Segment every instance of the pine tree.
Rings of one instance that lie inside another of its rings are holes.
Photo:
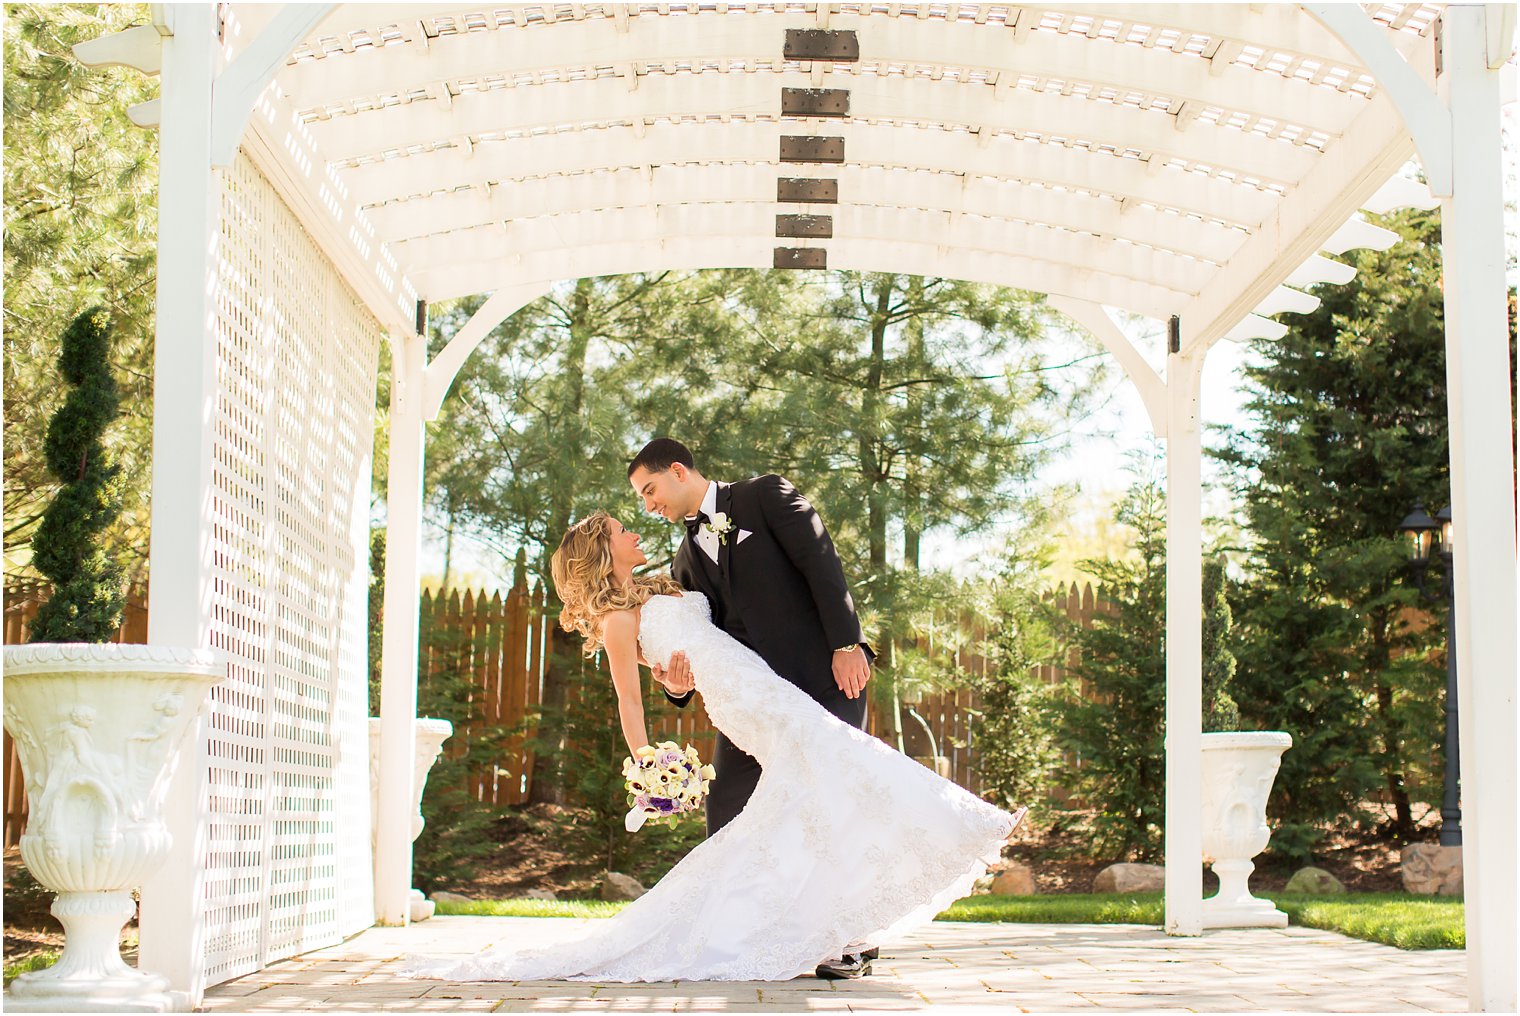
[[[1163,837],[1165,670],[1165,514],[1163,493],[1158,483],[1144,481],[1131,488],[1117,509],[1116,519],[1135,531],[1134,559],[1085,561],[1083,568],[1101,582],[1104,607],[1092,619],[1090,628],[1072,626],[1067,637],[1078,655],[1067,684],[1056,703],[1057,738],[1061,748],[1082,760],[1073,774],[1074,790],[1095,809],[1090,832],[1093,847],[1099,857],[1150,859],[1160,855]]]
[[[1204,731],[1225,732],[1238,730],[1240,721],[1239,708],[1228,690],[1236,669],[1236,660],[1228,645],[1231,629],[1232,617],[1226,594],[1225,566],[1223,560],[1215,558],[1206,561],[1203,570],[1203,667],[1202,676],[1203,698],[1203,727]]]
[[[1397,837],[1413,835],[1416,803],[1439,796],[1436,768],[1441,721],[1439,626],[1409,626],[1404,613],[1417,602],[1395,531],[1414,501],[1439,506],[1449,499],[1445,357],[1437,213],[1407,210],[1379,220],[1403,238],[1386,252],[1360,251],[1347,255],[1358,271],[1354,285],[1318,287],[1321,307],[1294,320],[1287,336],[1257,346],[1263,364],[1247,371],[1258,392],[1249,403],[1250,428],[1233,432],[1220,457],[1234,469],[1251,540],[1243,560],[1246,579],[1236,593],[1239,667],[1234,691],[1247,727],[1284,730],[1294,736],[1268,809],[1275,827],[1274,850],[1306,856],[1329,823],[1369,814],[1363,804],[1377,791],[1392,810],[1385,828]]]
[[[112,351],[124,407],[111,449],[122,469],[123,515],[102,537],[109,552],[136,579],[146,571],[148,544],[152,378],[152,329],[156,247],[157,146],[151,133],[131,123],[126,109],[158,95],[158,81],[129,68],[87,68],[72,55],[71,45],[149,22],[149,4],[6,4],[4,24],[4,352],[5,542],[7,575],[34,580],[37,570],[28,553],[44,510],[57,490],[43,450],[50,420],[63,398],[52,367],[59,337],[74,319],[95,305],[109,308],[112,318]]]
[[[1001,807],[1040,807],[1047,798],[1050,777],[1059,762],[1050,716],[1051,692],[1039,679],[1034,668],[1051,657],[1055,648],[1050,634],[1048,611],[1037,598],[1009,590],[989,616],[992,631],[983,648],[988,662],[986,673],[971,680],[977,695],[977,723],[975,729],[976,765],[983,797]]]
[[[48,468],[62,486],[44,513],[32,545],[35,565],[53,584],[53,593],[32,622],[30,639],[34,642],[108,642],[119,626],[125,599],[122,568],[111,560],[102,538],[120,516],[122,500],[121,472],[108,453],[103,440],[105,431],[119,413],[119,393],[110,368],[110,314],[99,307],[78,316],[64,333],[58,368],[70,388],[49,426],[44,447]]]

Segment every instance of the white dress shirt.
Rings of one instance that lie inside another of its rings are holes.
[[[694,539],[698,546],[714,563],[718,563],[720,542],[718,535],[710,530],[707,524],[703,524],[698,530]],[[710,480],[699,510],[711,519],[716,510],[717,483]]]

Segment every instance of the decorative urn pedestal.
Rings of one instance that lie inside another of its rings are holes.
[[[164,861],[172,840],[161,811],[180,744],[210,690],[225,674],[213,651],[116,644],[38,643],[4,648],[4,724],[15,740],[24,774],[29,814],[20,847],[23,862],[40,884],[59,894],[50,910],[66,930],[63,956],[50,968],[20,975],[5,994],[4,1009],[18,1012],[187,1011],[188,998],[169,991],[167,978],[128,966],[119,955],[120,930],[136,909],[131,893]]]
[[[1202,827],[1204,852],[1213,858],[1212,867],[1220,882],[1218,894],[1203,901],[1203,927],[1285,927],[1289,919],[1270,902],[1252,896],[1247,885],[1255,864],[1252,859],[1266,847],[1271,835],[1264,810],[1284,751],[1292,745],[1292,736],[1283,732],[1254,731],[1228,733],[1206,733],[1202,735]]]
[[[443,742],[453,734],[451,721],[432,718],[416,718],[414,722],[415,749],[413,779],[413,806],[415,810],[412,820],[411,838],[414,842],[425,826],[425,820],[421,813],[421,802],[427,778],[431,768],[441,754]],[[372,844],[373,852],[378,829],[378,788],[379,784],[381,719],[372,716],[369,720],[370,746]],[[434,914],[435,904],[416,889],[411,889],[409,919],[416,922],[428,919]]]

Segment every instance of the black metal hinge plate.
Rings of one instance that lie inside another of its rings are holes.
[[[782,136],[780,140],[780,161],[787,163],[829,163],[838,164],[844,162],[844,137],[796,136]]]
[[[798,248],[776,247],[774,251],[773,267],[779,269],[825,269],[827,265],[826,249],[820,248]]]
[[[780,237],[829,238],[833,237],[832,216],[824,215],[789,214],[777,214],[776,219],[776,235]]]
[[[820,203],[834,204],[838,202],[838,181],[831,179],[779,178],[777,182],[777,202]]]
[[[848,89],[811,89],[786,87],[782,89],[782,114],[796,116],[833,117],[847,117],[850,112],[850,93]]]
[[[789,29],[785,32],[784,56],[785,60],[812,61],[853,62],[860,60],[859,39],[854,31],[843,30]]]

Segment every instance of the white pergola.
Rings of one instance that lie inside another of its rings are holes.
[[[77,47],[81,59],[163,73],[163,95],[132,114],[160,130],[162,155],[150,641],[229,650],[241,676],[214,705],[173,791],[177,861],[143,892],[141,961],[190,991],[369,922],[406,922],[424,436],[460,366],[494,326],[563,279],[662,269],[822,267],[946,276],[1036,290],[1103,342],[1135,384],[1167,452],[1166,932],[1201,934],[1201,517],[1200,372],[1218,340],[1281,336],[1274,313],[1314,308],[1308,285],[1352,279],[1339,253],[1396,239],[1358,214],[1408,205],[1442,206],[1456,575],[1470,992],[1474,1008],[1513,1010],[1516,1000],[1516,544],[1500,144],[1501,73],[1511,55],[1514,6],[1414,4],[529,4],[156,5],[154,23]],[[314,496],[335,438],[266,439],[258,419],[285,427],[320,404],[290,397],[312,375],[304,359],[345,337],[352,349],[323,374],[336,406],[358,406],[381,329],[393,348],[379,812],[371,900],[342,862],[356,812],[351,718],[336,707],[362,678],[338,665],[362,616],[364,502],[351,488]],[[420,328],[426,302],[479,293],[491,298],[431,361]],[[348,816],[302,838],[266,832],[293,786]],[[1118,324],[1117,310],[1170,323],[1165,371],[1153,371]],[[334,857],[338,872],[279,877],[279,858],[301,844]],[[216,847],[232,816],[258,813],[245,826],[267,849],[252,861]],[[330,572],[282,571],[284,546],[322,547]],[[340,916],[316,928],[309,897],[328,878]],[[251,349],[304,351],[271,375]],[[244,715],[273,723],[262,736],[217,718]],[[1398,174],[1412,156],[1422,163],[1428,188]],[[321,271],[280,274],[295,250]],[[289,906],[257,899],[281,887],[301,897]]]

